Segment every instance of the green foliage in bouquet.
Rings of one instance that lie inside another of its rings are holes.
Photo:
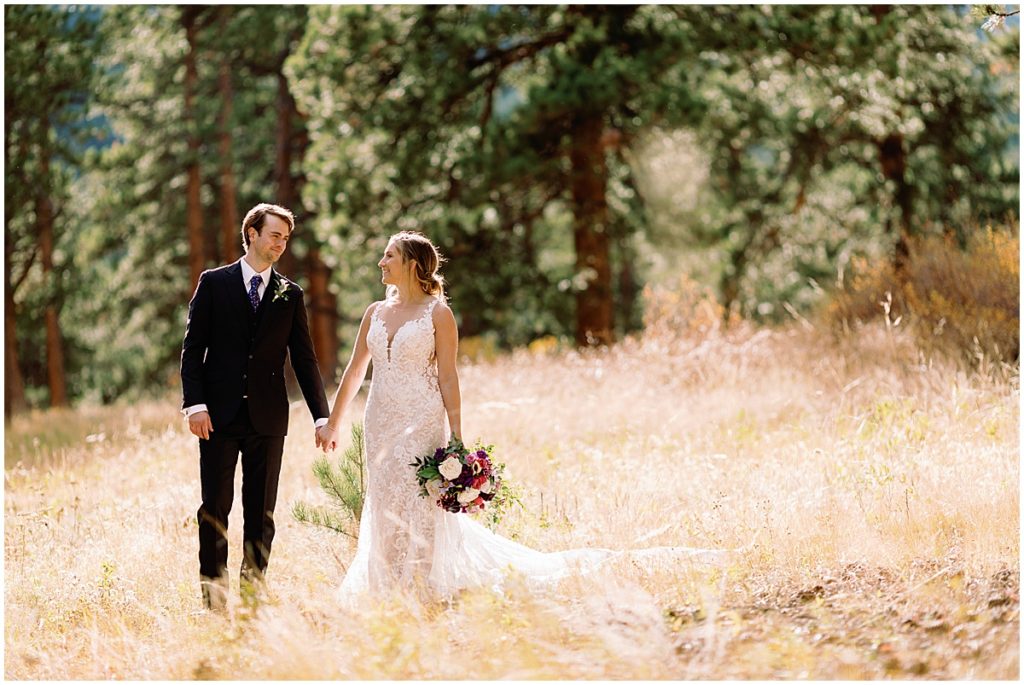
[[[366,482],[363,425],[355,422],[351,428],[352,437],[350,445],[340,457],[336,466],[331,464],[326,456],[320,456],[314,461],[312,469],[321,487],[332,500],[329,506],[316,506],[297,501],[293,506],[292,513],[294,518],[303,523],[324,527],[354,538],[358,537],[358,529],[366,493]]]
[[[509,479],[505,472],[504,464],[500,464],[498,468],[501,480],[501,485],[488,505],[481,520],[490,530],[495,530],[505,516],[515,505],[523,509],[520,487]]]

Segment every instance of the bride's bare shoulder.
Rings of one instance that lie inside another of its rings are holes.
[[[364,313],[363,319],[368,320],[378,308],[380,306],[384,304],[384,300],[380,301],[376,301],[369,304]]]
[[[434,306],[432,314],[436,317],[439,313],[443,313],[447,315],[454,315],[453,311],[447,301],[443,298],[438,297]]]
[[[453,312],[447,302],[439,298],[431,313],[432,318],[435,325],[442,324],[455,324],[455,317]]]

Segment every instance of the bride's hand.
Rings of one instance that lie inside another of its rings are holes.
[[[328,425],[327,423],[316,430],[316,434],[318,446],[325,452],[332,451],[337,447],[336,430]]]

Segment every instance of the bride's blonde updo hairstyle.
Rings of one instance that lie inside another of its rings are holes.
[[[389,243],[393,244],[405,262],[412,261],[414,264],[413,277],[415,281],[425,293],[444,300],[444,279],[438,272],[440,265],[444,260],[434,244],[424,234],[413,231],[402,231],[390,237]],[[393,294],[389,287],[389,296]]]

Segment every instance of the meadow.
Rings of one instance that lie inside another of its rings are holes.
[[[252,612],[234,598],[227,616],[200,611],[195,513],[199,502],[197,445],[178,414],[178,398],[23,416],[8,424],[5,439],[5,678],[16,679],[702,679],[834,678],[1015,679],[1019,676],[1019,383],[1018,368],[989,363],[970,373],[952,362],[926,358],[901,328],[879,324],[839,338],[808,324],[772,329],[745,328],[695,339],[649,334],[601,351],[529,350],[460,365],[465,436],[493,443],[523,499],[501,522],[497,531],[543,551],[589,546],[631,549],[670,544],[734,550],[718,562],[619,563],[537,594],[513,577],[502,595],[469,591],[450,604],[422,604],[401,595],[346,610],[333,597],[354,548],[353,540],[291,519],[292,502],[325,503],[310,468],[315,455],[311,422],[301,401],[293,405],[277,511],[278,530],[269,570],[270,598]],[[233,581],[236,588],[242,515],[237,495],[229,532]],[[359,406],[345,420],[361,420]]]

